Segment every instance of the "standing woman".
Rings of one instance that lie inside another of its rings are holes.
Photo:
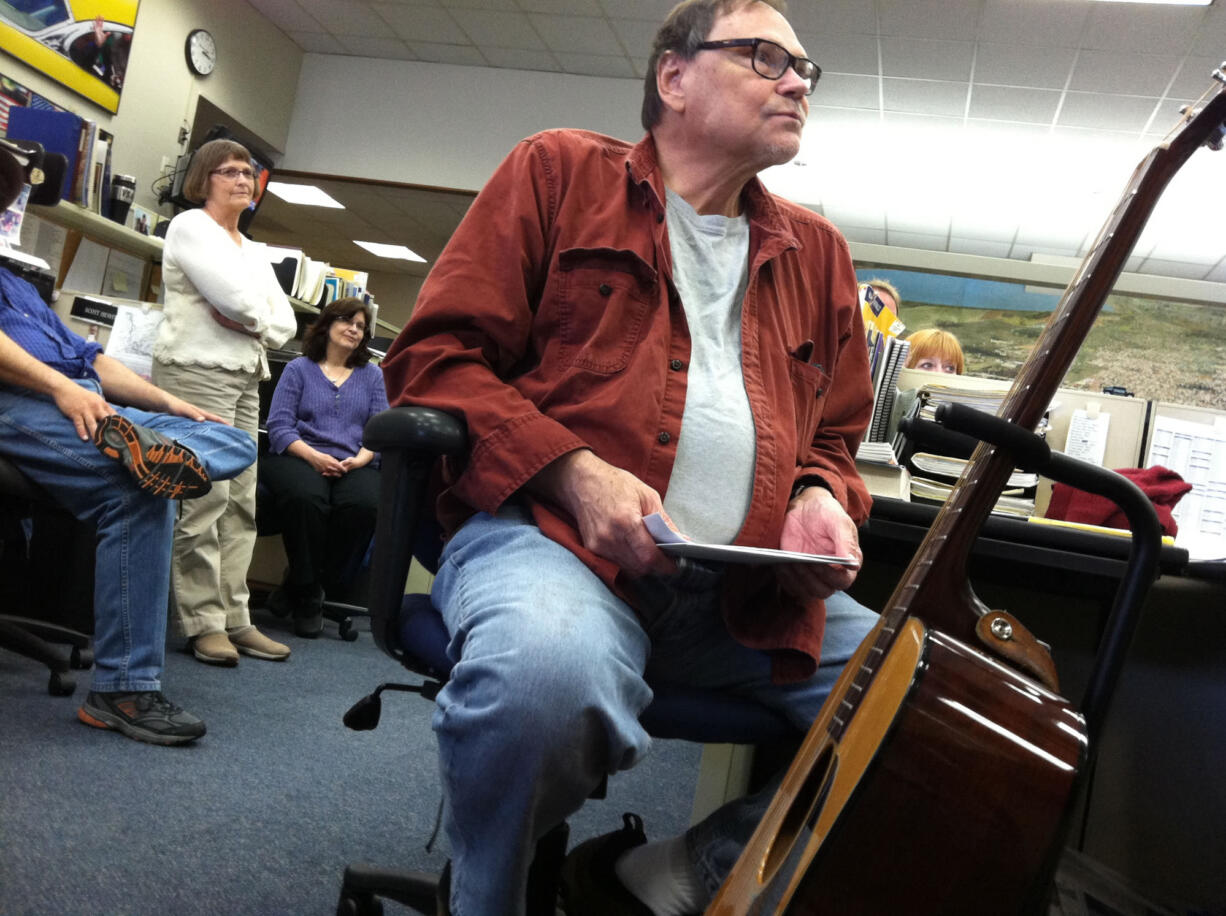
[[[270,454],[260,457],[259,478],[274,497],[289,565],[278,604],[293,612],[295,634],[310,638],[318,635],[322,627],[321,605],[325,595],[341,589],[373,535],[379,492],[379,474],[374,464],[375,454],[360,444],[366,420],[388,407],[381,369],[370,363],[371,313],[361,298],[343,298],[328,304],[304,337],[303,355],[286,365],[274,393],[267,421]]]
[[[295,314],[276,280],[263,245],[244,238],[238,230],[238,219],[251,202],[255,179],[249,152],[239,143],[217,139],[203,145],[193,157],[183,185],[183,195],[204,205],[174,217],[167,232],[163,257],[165,296],[164,316],[154,348],[153,379],[161,387],[220,416],[256,438],[258,430],[258,384],[269,375],[265,348],[281,346],[296,330]],[[240,652],[260,659],[285,660],[291,649],[261,634],[250,622],[246,577],[256,536],[255,515],[256,469],[254,465],[232,480],[216,483],[207,496],[184,503],[175,533],[172,568],[172,601],[179,626],[196,658],[205,663],[234,666]]]

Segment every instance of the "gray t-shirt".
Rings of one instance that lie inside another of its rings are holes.
[[[752,494],[756,450],[754,421],[744,385],[741,361],[741,314],[748,277],[749,223],[744,215],[732,218],[716,215],[699,215],[685,200],[668,190],[666,208],[675,283],[683,305],[691,337],[691,353],[686,398],[676,457],[664,502],[665,509],[682,532],[695,539],[713,543],[732,543],[743,524]]]

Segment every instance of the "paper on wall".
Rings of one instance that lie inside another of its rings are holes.
[[[163,311],[152,309],[147,310],[125,305],[118,305],[115,321],[106,346],[106,353],[146,379],[151,376],[153,346],[163,315]]]

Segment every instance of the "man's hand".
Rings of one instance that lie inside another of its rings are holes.
[[[92,438],[98,423],[105,417],[116,412],[103,397],[88,389],[71,382],[57,387],[52,394],[57,407],[73,424],[80,439],[87,440]]]
[[[821,486],[812,486],[803,490],[790,504],[785,516],[780,548],[788,551],[837,556],[852,556],[858,561],[862,560],[856,526],[831,493]],[[788,594],[800,599],[813,597],[824,598],[850,587],[858,570],[840,566],[807,564],[786,564],[777,568],[779,583]]]
[[[536,475],[528,485],[531,490],[567,510],[576,520],[583,545],[592,552],[615,563],[633,578],[652,573],[667,575],[676,571],[675,563],[659,550],[643,523],[644,517],[655,512],[663,512],[662,502],[658,493],[631,474],[604,461],[586,448],[561,456]]]

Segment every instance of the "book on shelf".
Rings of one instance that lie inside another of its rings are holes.
[[[927,477],[946,478],[954,480],[960,478],[967,464],[967,459],[924,452],[915,452],[910,457],[910,462],[916,473]],[[1027,489],[1037,486],[1039,474],[1020,471],[1015,469],[1009,477],[1006,487],[1013,489]]]
[[[897,463],[863,460],[857,454],[856,463],[857,472],[866,485],[871,495],[878,497],[887,497],[910,501],[911,474],[906,467]]]
[[[993,513],[1019,518],[1028,518],[1033,515],[1035,508],[1034,499],[1022,495],[1024,491],[1007,489],[998,498],[993,508]],[[910,482],[910,493],[913,499],[944,503],[953,492],[954,485],[912,474]]]
[[[287,296],[293,296],[299,284],[303,265],[304,256],[302,250],[266,245],[266,254],[281,287]]]
[[[895,337],[880,337],[880,355],[873,369],[873,381],[874,401],[868,429],[865,437],[868,442],[885,442],[890,436],[889,424],[898,392],[898,377],[906,362],[910,347],[908,341]]]

